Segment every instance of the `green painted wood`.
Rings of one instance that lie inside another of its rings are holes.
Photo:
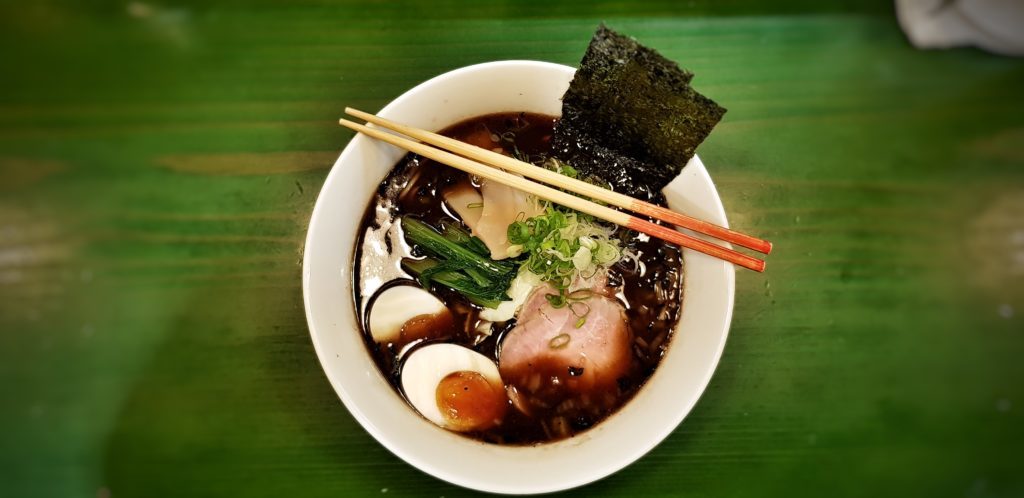
[[[308,339],[299,287],[302,242],[309,212],[328,169],[351,135],[332,124],[346,104],[373,110],[425,78],[468,63],[523,57],[574,64],[599,20],[637,37],[696,72],[695,86],[730,109],[724,121],[699,152],[716,180],[734,227],[771,238],[777,246],[765,274],[740,273],[731,337],[720,367],[695,411],[663,444],[630,468],[570,496],[1018,496],[1023,494],[1024,394],[1024,63],[968,49],[924,53],[909,48],[891,16],[890,2],[702,2],[635,5],[625,2],[438,4],[287,4],[264,1],[251,6],[238,2],[5,4],[0,10],[0,322],[0,483],[3,496],[467,496],[473,494],[421,474],[385,451],[353,421],[325,380]]]

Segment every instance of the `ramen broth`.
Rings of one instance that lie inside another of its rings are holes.
[[[621,241],[639,260],[624,258],[609,269],[607,295],[621,302],[632,347],[629,366],[614,382],[577,393],[558,387],[581,373],[571,368],[565,370],[539,362],[531,367],[536,381],[544,384],[513,404],[512,399],[500,424],[483,431],[462,433],[487,442],[505,444],[529,444],[564,439],[594,426],[628,401],[653,373],[664,353],[678,319],[682,296],[682,258],[679,248],[636,232],[620,229]],[[400,270],[396,263],[399,256],[418,256],[416,249],[403,242],[392,224],[399,216],[412,216],[437,228],[444,223],[459,223],[456,215],[443,203],[442,190],[457,183],[475,180],[459,170],[410,154],[401,159],[373,195],[362,221],[356,257],[355,299],[364,323],[363,335],[368,348],[385,378],[401,394],[401,359],[425,343],[448,342],[466,346],[497,363],[503,338],[516,324],[515,318],[502,324],[481,323],[480,308],[455,291],[435,285],[429,290],[449,307],[451,317],[437,323],[420,323],[416,326],[439,329],[426,341],[377,343],[367,329],[365,318],[376,293],[390,285],[415,285],[415,280]],[[530,113],[500,113],[470,119],[444,130],[442,134],[491,150],[500,151],[538,164],[547,155],[556,118]],[[531,372],[516,372],[517,377]]]

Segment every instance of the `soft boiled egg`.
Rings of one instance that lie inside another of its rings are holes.
[[[447,307],[436,297],[421,288],[410,285],[396,285],[387,288],[379,293],[372,303],[369,318],[369,330],[375,342],[382,343],[398,343],[407,344],[418,339],[439,337],[449,333],[453,325],[453,317]]]
[[[485,430],[500,424],[506,413],[509,403],[498,369],[493,361],[470,349],[454,344],[439,343],[425,346],[412,351],[405,361],[401,371],[402,388],[408,400],[425,418],[446,429],[462,432]]]

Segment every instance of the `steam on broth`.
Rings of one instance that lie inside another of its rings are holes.
[[[399,162],[381,184],[363,216],[356,256],[356,303],[363,319],[363,337],[379,369],[394,389],[428,420],[448,429],[491,443],[528,444],[568,438],[603,420],[629,400],[652,374],[668,345],[680,311],[683,276],[681,250],[667,243],[529,198],[525,194],[497,189],[454,169],[410,154]],[[549,159],[556,118],[528,113],[503,113],[472,118],[442,131],[444,135],[573,175],[572,166]]]

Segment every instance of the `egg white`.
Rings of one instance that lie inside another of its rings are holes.
[[[421,288],[410,285],[396,285],[386,289],[379,294],[373,302],[369,317],[369,327],[371,335],[376,342],[384,343],[391,342],[397,339],[402,328],[411,318],[426,314],[431,315],[440,313],[446,309],[445,305],[436,297]]]

